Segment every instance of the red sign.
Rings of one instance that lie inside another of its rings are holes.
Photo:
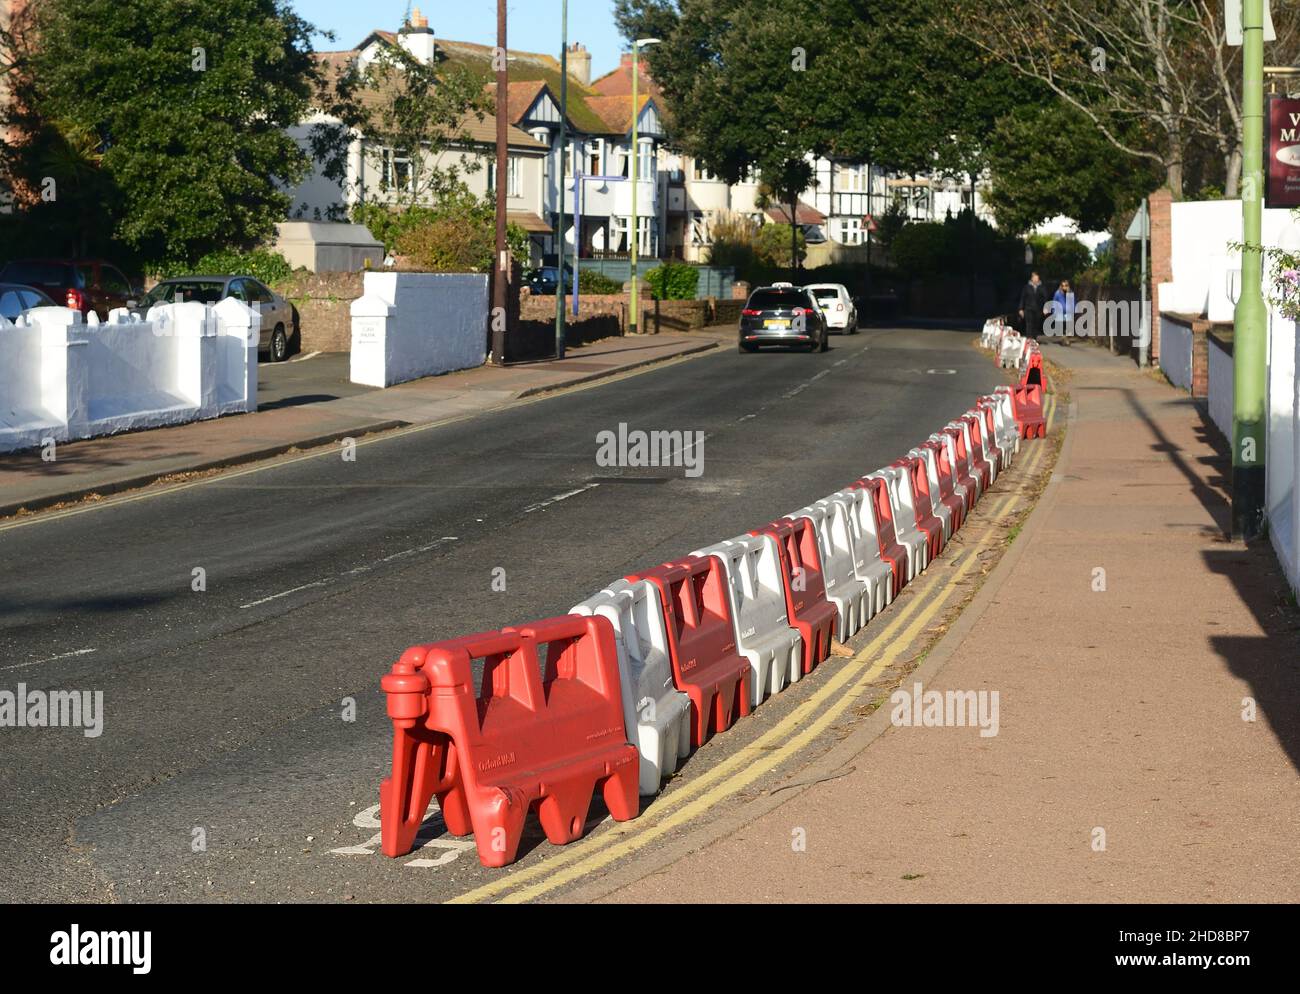
[[[873,232],[878,230],[876,223],[873,216],[867,213],[862,220],[863,228],[868,231]]]
[[[1300,206],[1300,99],[1270,97],[1268,101],[1267,162],[1267,175],[1265,205],[1271,208],[1288,208]]]

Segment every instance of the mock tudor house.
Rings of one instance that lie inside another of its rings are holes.
[[[554,253],[553,232],[559,209],[560,154],[565,155],[566,187],[563,232],[567,248],[577,243],[580,255],[625,254],[630,248],[632,207],[631,157],[632,97],[602,92],[590,83],[590,54],[579,44],[569,51],[567,147],[561,151],[559,139],[561,79],[560,61],[552,55],[514,50],[508,51],[508,150],[507,201],[509,219],[531,233],[535,260]],[[409,150],[385,148],[356,134],[349,151],[347,177],[340,185],[325,178],[319,168],[292,192],[295,218],[339,218],[360,203],[394,203],[400,199],[396,188],[411,181]],[[437,38],[417,9],[401,32],[373,31],[354,50],[316,53],[326,72],[341,72],[350,61],[363,66],[379,56],[385,46],[400,46],[412,56],[430,64],[460,65],[482,76],[488,94],[495,96],[491,46]],[[650,258],[659,254],[664,221],[658,158],[665,135],[654,94],[644,94],[638,101],[639,150],[637,204],[640,252]],[[444,151],[432,164],[439,168],[458,166],[470,191],[483,196],[495,189],[495,116],[468,119],[463,128],[468,140],[463,146]],[[305,148],[313,125],[335,122],[318,112],[291,131]]]
[[[560,209],[560,155],[565,157],[563,236],[567,252],[576,244],[579,257],[627,255],[632,236],[632,59],[625,53],[617,69],[592,81],[590,53],[580,44],[571,44],[567,53],[567,148],[560,149],[562,72],[560,59],[546,53],[508,51],[508,217],[531,234],[535,262],[555,255],[553,232]],[[660,91],[643,63],[639,66],[637,118],[638,150],[636,203],[638,255],[706,262],[715,224],[726,215],[741,215],[759,223],[789,223],[789,205],[765,203],[756,170],[732,185],[716,178],[691,157],[672,149]],[[843,252],[821,254],[820,261],[841,257],[866,243],[872,222],[894,201],[902,202],[913,220],[936,219],[970,206],[971,188],[934,176],[900,176],[871,163],[839,162],[817,157],[812,187],[800,198],[795,215],[810,245]],[[302,219],[338,219],[359,203],[395,203],[411,176],[409,150],[385,148],[356,134],[349,149],[347,177],[340,185],[326,179],[318,169],[293,191],[293,216]],[[417,8],[400,32],[374,30],[352,50],[316,53],[325,72],[341,72],[351,61],[363,66],[389,47],[399,47],[425,63],[466,67],[481,76],[489,95],[495,96],[491,46],[438,38]],[[432,164],[438,167],[477,165],[462,178],[479,196],[493,191],[495,180],[495,117],[466,121],[464,146],[446,150]],[[318,112],[290,131],[305,147],[313,125],[333,122]],[[979,216],[988,216],[977,186],[974,197]]]

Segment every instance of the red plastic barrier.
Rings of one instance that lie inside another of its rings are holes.
[[[392,775],[380,786],[382,851],[393,858],[410,852],[431,796],[436,794],[449,832],[458,836],[473,831],[482,864],[496,868],[515,860],[527,812],[535,811],[548,839],[556,845],[571,842],[582,834],[593,795],[598,787],[614,820],[630,820],[638,814],[639,755],[625,735],[614,630],[606,618],[571,615],[408,649],[381,682],[394,726]],[[475,692],[473,660],[483,658],[482,690]]]
[[[987,444],[982,429],[982,420],[975,414],[968,412],[957,419],[969,427],[971,439],[971,453],[972,459],[984,482],[984,488],[987,489],[992,483],[995,468],[994,464],[997,458],[996,450],[990,451],[991,445]]]
[[[928,449],[935,455],[939,480],[939,493],[935,496],[949,508],[952,520],[952,529],[954,533],[963,525],[968,506],[965,489],[959,485],[954,474],[954,468],[949,460],[947,446],[940,442],[932,439],[927,439],[921,443],[921,447]]]
[[[770,535],[776,540],[782,571],[788,622],[800,632],[803,644],[802,667],[805,674],[828,657],[837,615],[836,606],[826,598],[823,572],[815,528],[809,518],[781,519],[750,532],[754,535]]]
[[[751,668],[748,660],[738,654],[724,567],[715,556],[690,556],[626,578],[630,581],[647,580],[657,586],[664,612],[675,687],[688,695],[691,705],[691,745],[699,747],[716,733],[728,730],[737,718],[749,714]]]
[[[1042,386],[1045,391],[1047,387],[1047,377],[1042,355],[1040,351],[1035,351],[1030,354],[1022,372],[1020,386],[1036,383]]]
[[[970,458],[965,443],[965,433],[956,427],[949,426],[942,429],[942,433],[953,439],[956,455],[953,466],[957,483],[966,489],[968,510],[973,506],[983,491],[973,472]]]
[[[850,488],[867,489],[871,498],[871,506],[876,520],[881,556],[890,564],[893,575],[893,586],[892,595],[896,598],[908,581],[908,559],[906,549],[898,542],[893,517],[892,505],[885,481],[878,478],[863,478],[850,484]]]
[[[943,522],[934,512],[929,495],[929,479],[924,461],[918,457],[905,456],[890,464],[907,472],[912,492],[916,527],[926,535],[927,543],[927,560],[931,561],[940,554],[944,545]]]

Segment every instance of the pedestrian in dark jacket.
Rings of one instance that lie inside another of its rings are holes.
[[[1019,314],[1023,322],[1025,336],[1036,340],[1041,335],[1045,309],[1047,305],[1046,293],[1042,285],[1039,274],[1035,271],[1031,273],[1030,279],[1020,293]]]

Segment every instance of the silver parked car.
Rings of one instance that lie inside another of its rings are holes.
[[[53,300],[39,289],[21,284],[4,282],[0,284],[0,316],[10,321],[14,321],[26,311],[36,307],[52,307],[57,306]]]
[[[257,279],[245,276],[189,276],[166,279],[156,285],[132,310],[144,316],[156,304],[195,302],[213,305],[230,296],[259,311],[261,318],[259,349],[266,351],[273,362],[283,362],[289,355],[289,337],[294,327],[292,304]]]

